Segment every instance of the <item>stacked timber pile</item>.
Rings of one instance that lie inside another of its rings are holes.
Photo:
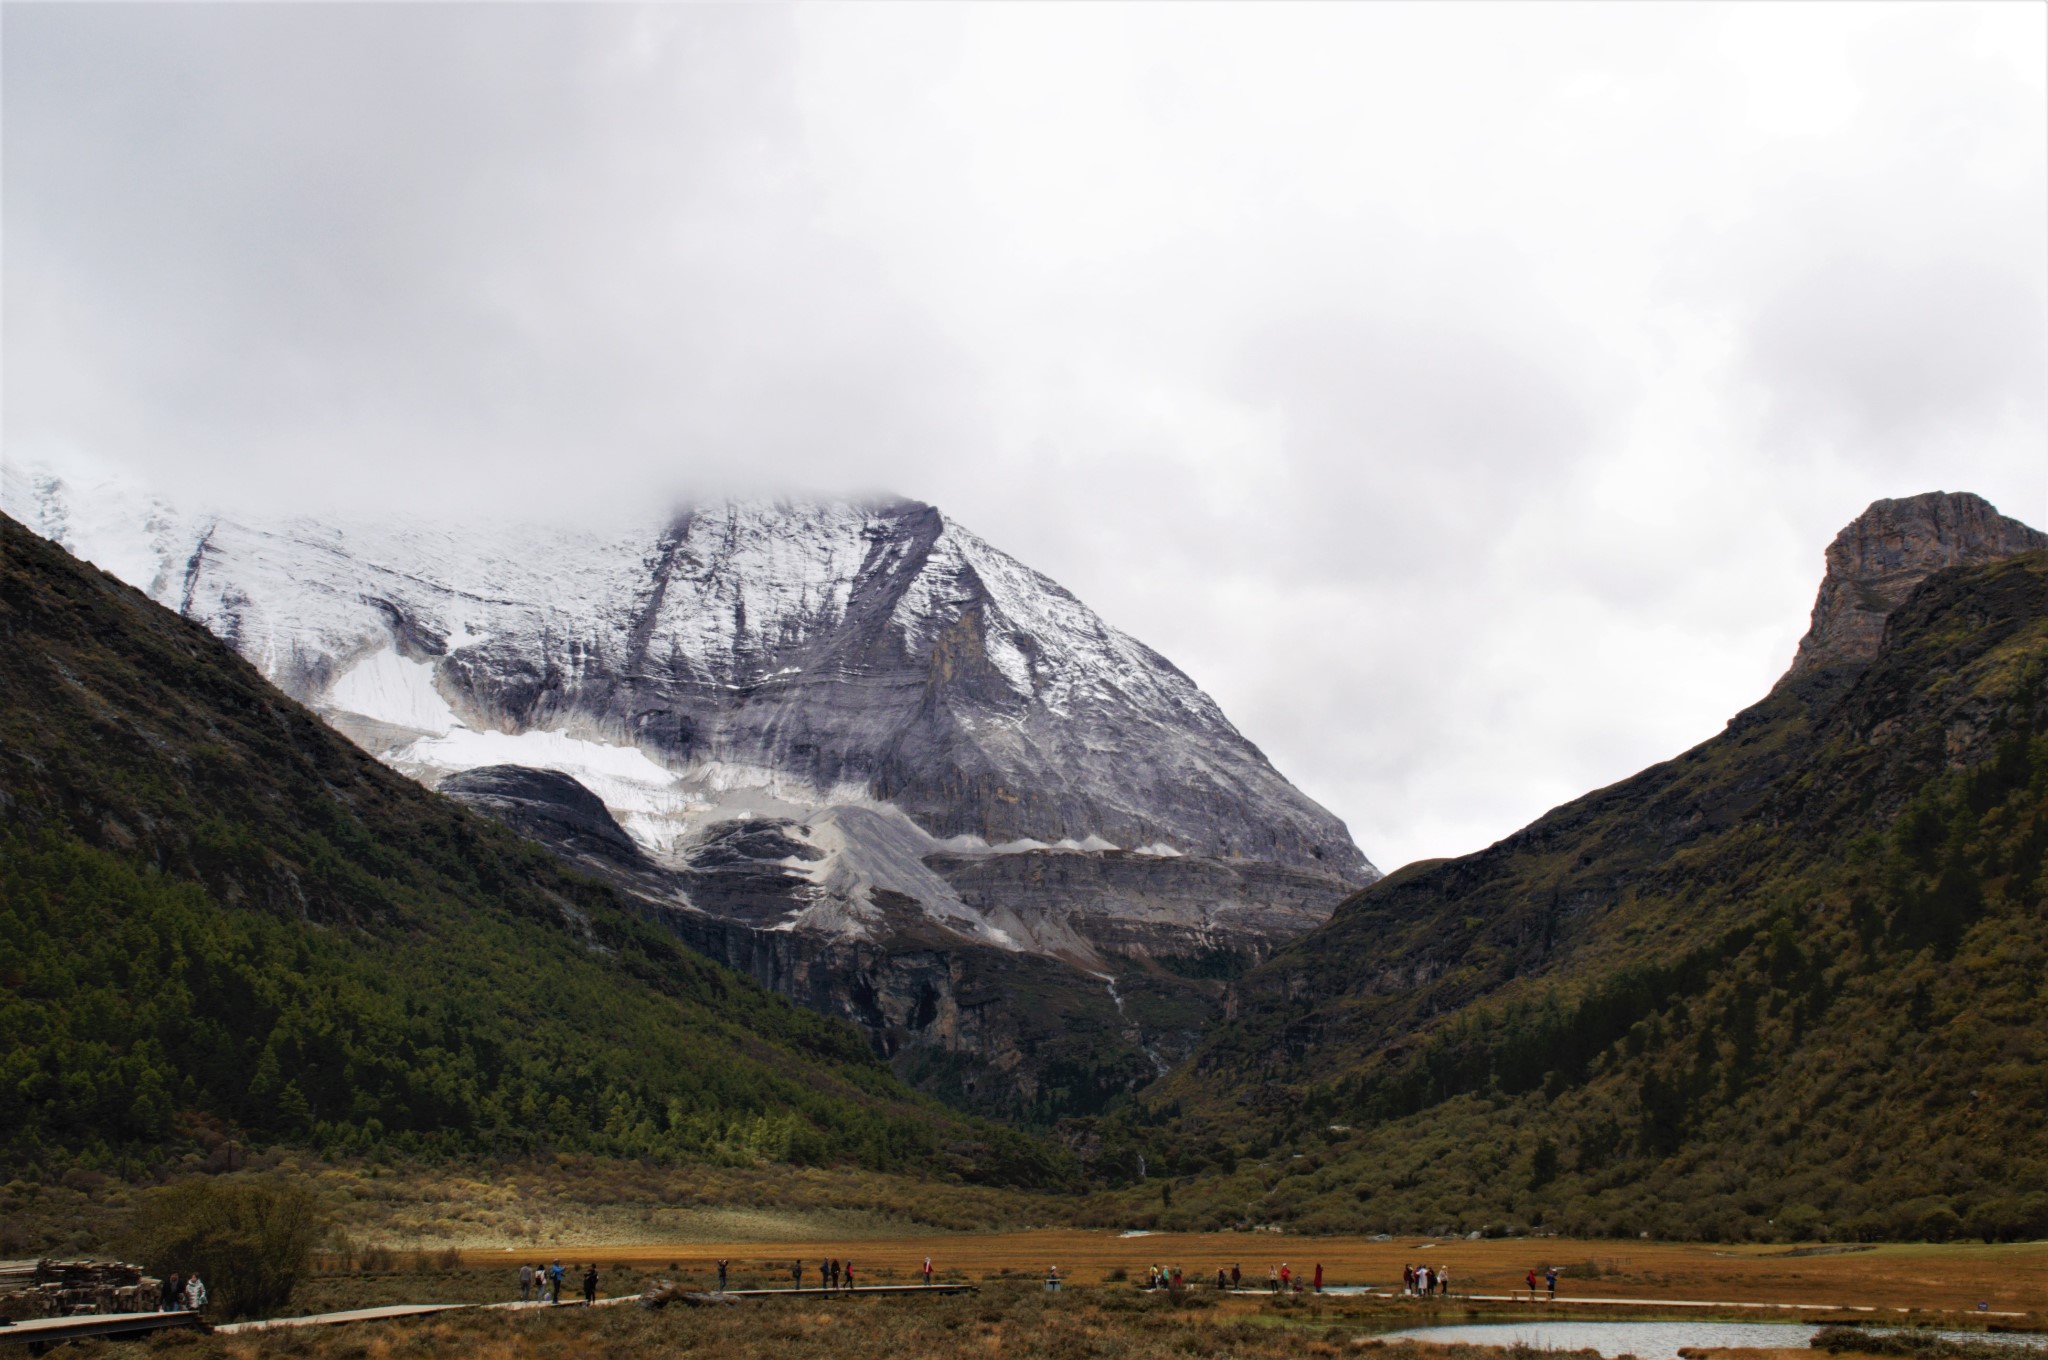
[[[0,1262],[0,1316],[9,1320],[156,1311],[160,1308],[162,1285],[157,1278],[146,1276],[138,1266],[116,1262],[44,1260]]]

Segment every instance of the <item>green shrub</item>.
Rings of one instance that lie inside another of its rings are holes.
[[[196,1272],[205,1282],[218,1311],[232,1317],[268,1315],[283,1307],[310,1264],[312,1253],[325,1230],[317,1200],[308,1190],[278,1179],[193,1179],[144,1195],[132,1227],[132,1252],[155,1274]]]

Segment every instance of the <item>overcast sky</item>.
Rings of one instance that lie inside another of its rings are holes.
[[[1790,663],[1833,533],[1874,498],[1970,488],[2034,525],[2048,525],[2048,9],[2036,4],[837,5],[816,7],[7,5],[4,11],[5,455],[89,452],[194,499],[258,509],[396,505],[555,517],[733,487],[897,493],[933,502],[1175,660],[1383,866],[1481,848],[1559,802],[1708,738]]]

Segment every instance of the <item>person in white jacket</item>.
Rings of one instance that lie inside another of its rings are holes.
[[[188,1280],[185,1287],[185,1308],[194,1312],[203,1310],[207,1302],[207,1289],[202,1279],[195,1273]]]

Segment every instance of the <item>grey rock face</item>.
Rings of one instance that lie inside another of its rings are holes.
[[[998,918],[1043,911],[1082,918],[1066,958],[1006,949],[943,926],[911,899],[885,890],[873,894],[878,926],[863,934],[779,928],[778,923],[820,890],[789,865],[817,855],[794,821],[761,819],[723,822],[694,846],[683,868],[657,865],[627,837],[596,798],[567,775],[494,766],[447,777],[440,790],[551,846],[577,866],[607,880],[689,945],[802,1005],[855,1022],[901,1075],[965,1107],[1001,1117],[1044,1120],[1094,1112],[1192,1050],[1224,1000],[1222,982],[1265,955],[1281,933],[1328,910],[1327,880],[1268,866],[1055,853],[994,857],[933,856],[936,871],[963,874],[965,892]],[[1261,869],[1276,875],[1275,902],[1291,890],[1302,898],[1267,929],[1230,927],[1231,911],[1209,905],[1217,897],[1263,899],[1255,886]],[[1089,922],[1088,906],[1122,891],[1162,917],[1149,931],[1118,924],[1113,908]],[[976,870],[1021,865],[1010,880]],[[1169,920],[1176,901],[1193,926]],[[1184,883],[1200,904],[1175,895]]]
[[[565,851],[573,857],[610,862],[629,868],[646,867],[645,857],[597,797],[572,778],[554,771],[514,766],[487,766],[450,775],[439,786],[440,791],[501,820],[522,834]]]
[[[1826,552],[1827,570],[1815,602],[1810,629],[1802,640],[1786,681],[1829,667],[1867,664],[1877,655],[1887,618],[1928,575],[1953,566],[1980,565],[2048,546],[2048,535],[2004,515],[1975,494],[1931,492],[1904,499],[1876,501],[1839,533]]]
[[[1095,967],[1107,960],[1164,958],[1179,961],[1231,956],[1254,963],[1275,943],[1305,933],[1326,918],[1330,910],[1328,878],[1303,870],[1255,861],[1173,860],[1115,852],[1088,855],[1039,852],[1001,856],[933,855],[928,861],[973,908],[983,912],[1037,913],[1052,919],[1092,948]]]

